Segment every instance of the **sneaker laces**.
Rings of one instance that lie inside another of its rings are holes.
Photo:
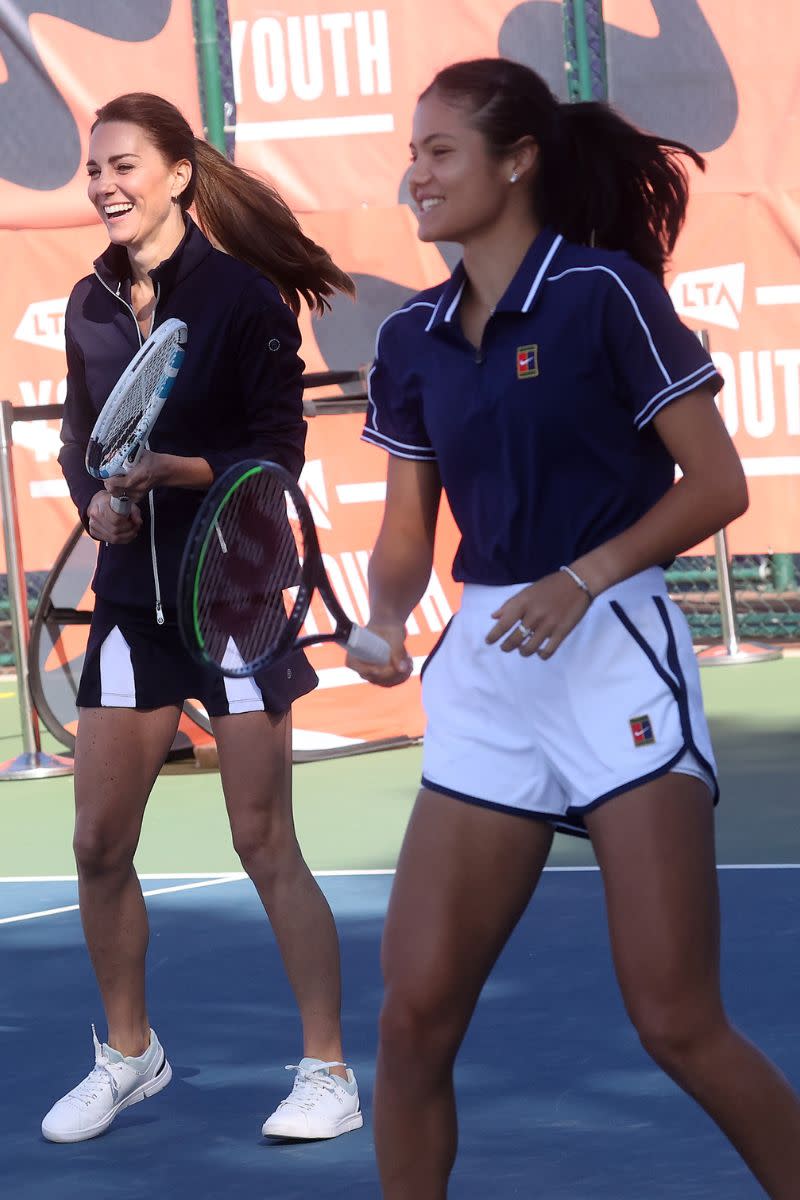
[[[345,1065],[338,1062],[323,1062],[310,1070],[298,1064],[292,1064],[286,1065],[285,1069],[297,1072],[291,1095],[280,1103],[279,1109],[286,1106],[309,1110],[313,1108],[324,1093],[334,1091],[337,1085],[333,1078],[328,1072],[330,1067]]]
[[[95,1025],[91,1025],[95,1052],[95,1066],[87,1076],[63,1098],[78,1104],[89,1105],[93,1100],[98,1098],[100,1091],[105,1087],[110,1088],[115,1101],[118,1093],[118,1085],[114,1073],[114,1066],[119,1064],[112,1064],[105,1053],[96,1035]]]

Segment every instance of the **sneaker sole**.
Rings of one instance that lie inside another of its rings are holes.
[[[363,1126],[363,1115],[360,1111],[344,1119],[331,1131],[300,1134],[289,1126],[274,1126],[268,1131],[262,1126],[262,1134],[265,1138],[296,1141],[305,1141],[328,1140],[349,1132],[359,1129]]]
[[[108,1116],[95,1125],[73,1133],[62,1133],[58,1131],[47,1131],[42,1124],[42,1135],[48,1141],[62,1144],[73,1143],[91,1139],[103,1133],[112,1123],[118,1114],[126,1108],[160,1092],[168,1085],[172,1078],[172,1068],[165,1056],[158,1074],[153,1079],[143,1084],[113,1108]]]

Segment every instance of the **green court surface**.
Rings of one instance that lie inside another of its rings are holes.
[[[722,798],[718,811],[718,856],[721,863],[800,862],[800,659],[794,656],[775,662],[703,669],[701,676],[719,766]],[[412,747],[297,765],[294,770],[295,811],[299,835],[309,864],[315,870],[359,870],[392,868],[419,780],[421,747]],[[136,865],[142,873],[220,872],[241,870],[230,841],[217,771],[198,770],[192,763],[167,766],[155,788],[146,817]],[[75,873],[71,854],[72,778],[62,777],[36,781],[0,781],[0,877]],[[22,751],[15,680],[0,677],[0,760],[12,759]],[[590,845],[578,839],[557,837],[551,860],[554,865],[581,865],[593,862]],[[45,735],[44,749],[61,750]]]

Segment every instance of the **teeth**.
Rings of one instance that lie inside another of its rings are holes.
[[[108,206],[105,206],[104,210],[106,214],[110,216],[125,212],[131,211],[133,206],[130,204],[122,203]]]
[[[436,197],[438,198],[426,198],[421,201],[420,207],[423,212],[427,212],[434,207],[443,203],[443,198]]]

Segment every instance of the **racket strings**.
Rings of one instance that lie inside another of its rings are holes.
[[[205,542],[205,556],[197,576],[195,622],[207,657],[220,665],[236,665],[239,659],[246,663],[262,658],[269,649],[287,639],[302,583],[303,540],[291,501],[280,482],[260,471],[251,473],[228,495]]]
[[[171,339],[154,347],[144,359],[127,389],[119,398],[118,404],[102,438],[101,467],[112,460],[128,442],[133,439],[139,424],[157,393],[162,376],[171,371],[176,342]]]

